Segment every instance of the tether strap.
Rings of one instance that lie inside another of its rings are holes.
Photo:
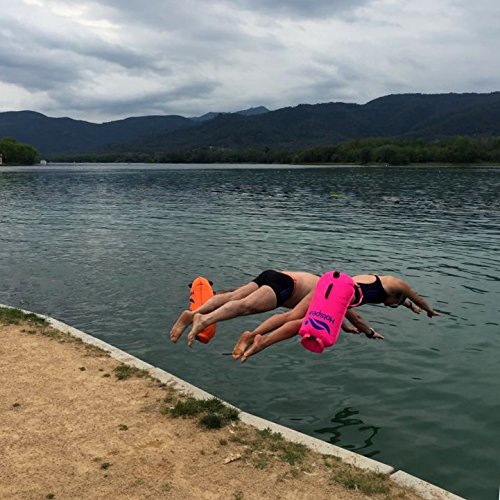
[[[348,307],[351,308],[355,307],[360,306],[362,302],[364,297],[361,288],[358,284],[354,284],[354,303],[353,303]]]

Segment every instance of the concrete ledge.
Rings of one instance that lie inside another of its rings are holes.
[[[438,487],[428,483],[403,471],[398,471],[391,475],[391,479],[400,486],[411,488],[418,492],[423,498],[430,500],[463,500],[462,498]]]
[[[431,500],[464,500],[464,499],[438,487],[426,482],[403,471],[395,471],[394,467],[363,456],[302,433],[240,410],[235,406],[223,401],[226,405],[238,409],[241,421],[262,430],[267,429],[280,434],[289,441],[302,444],[319,453],[338,457],[344,462],[361,469],[377,473],[387,474],[398,485],[411,488],[424,498]],[[107,343],[51,317],[20,309],[27,314],[33,314],[46,320],[54,329],[80,339],[84,342],[99,348],[109,353],[111,357],[123,363],[146,371],[154,378],[174,388],[180,392],[198,399],[209,399],[215,396],[163,370],[137,358]],[[10,306],[0,304],[0,307],[14,309]]]

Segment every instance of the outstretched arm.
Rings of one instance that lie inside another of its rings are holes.
[[[422,310],[419,306],[415,304],[411,301],[409,299],[405,299],[403,303],[401,305],[409,309],[416,314],[420,314],[420,313]]]
[[[360,333],[359,329],[355,326],[351,324],[344,318],[344,319],[341,326],[342,330],[348,333],[360,334],[358,333]]]
[[[345,316],[358,330],[360,332],[364,333],[367,337],[377,339],[384,339],[383,335],[377,332],[372,328],[369,325],[365,319],[358,313],[353,309],[348,309],[348,310]]]
[[[395,283],[398,288],[400,293],[404,293],[410,301],[413,301],[417,306],[426,311],[429,318],[431,318],[434,316],[439,316],[440,314],[431,307],[424,298],[423,298],[414,291],[408,283],[401,279],[395,278]]]

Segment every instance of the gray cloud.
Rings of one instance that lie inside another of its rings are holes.
[[[31,90],[60,92],[61,86],[76,85],[81,81],[87,79],[89,75],[104,72],[105,67],[111,65],[125,70],[140,71],[146,74],[160,70],[156,67],[157,60],[147,53],[139,53],[133,50],[76,32],[69,34],[43,30],[41,26],[30,26],[13,18],[8,24],[9,28],[0,33],[0,56],[1,80]],[[161,68],[162,75],[168,73],[168,68]]]
[[[26,46],[20,47],[3,41],[0,44],[0,59],[1,77],[2,81],[17,85],[29,90],[41,90],[45,91],[63,84],[66,84],[78,81],[83,75],[78,65],[68,64],[68,58],[61,58],[62,54],[56,50],[36,50],[31,44]]]
[[[418,2],[382,0],[321,0],[314,2],[303,0],[223,0],[207,1],[141,0],[3,0],[0,30],[0,110],[27,109],[100,121],[140,114],[180,114],[190,116],[212,111],[231,111],[262,104],[272,109],[296,104],[335,101],[362,102],[394,92],[497,91],[500,71],[493,63],[500,48],[500,34],[495,22],[500,16],[500,5],[494,0],[477,0],[472,4],[463,0],[422,0]]]
[[[111,116],[131,116],[157,114],[182,114],[176,111],[179,101],[188,101],[197,99],[201,95],[210,95],[217,87],[217,82],[201,81],[177,87],[158,91],[145,92],[132,97],[106,96],[101,97],[89,95],[83,98],[77,89],[67,89],[59,94],[57,106],[53,107],[54,112],[61,106],[76,113],[85,112],[94,115],[104,114]]]
[[[308,0],[234,0],[231,2],[237,4],[248,10],[257,10],[276,15],[281,16],[281,15],[304,19],[311,18],[338,17],[361,6],[371,3],[372,0],[325,0],[312,2]]]

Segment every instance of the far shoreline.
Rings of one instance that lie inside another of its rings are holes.
[[[129,167],[134,168],[141,167],[167,167],[193,169],[271,169],[291,169],[326,168],[433,168],[500,168],[500,163],[495,162],[475,163],[439,163],[435,162],[419,163],[412,163],[403,165],[378,163],[369,163],[365,164],[357,163],[299,163],[295,164],[283,163],[265,163],[243,162],[232,163],[228,162],[194,163],[183,162],[175,163],[171,162],[167,163],[137,162],[52,162],[48,161],[44,164],[22,165],[0,165],[0,172],[30,169],[42,170],[49,170],[52,168],[90,167],[103,168],[115,167],[119,168],[124,167]]]

